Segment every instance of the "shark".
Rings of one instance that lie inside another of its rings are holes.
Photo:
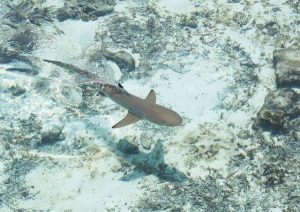
[[[66,69],[71,72],[75,72],[86,77],[90,79],[99,86],[99,92],[96,94],[107,97],[119,105],[127,109],[128,111],[125,117],[111,127],[114,128],[119,128],[124,127],[137,122],[140,120],[147,120],[158,125],[167,126],[178,126],[182,124],[183,119],[178,113],[173,110],[163,106],[156,103],[156,92],[152,89],[149,93],[146,98],[142,98],[130,93],[129,93],[119,82],[117,86],[112,84],[106,83],[102,80],[92,73],[81,69],[75,66],[61,62],[52,60],[43,60],[46,62],[51,63]]]

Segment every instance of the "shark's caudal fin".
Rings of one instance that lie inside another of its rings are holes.
[[[152,103],[156,103],[156,94],[154,90],[151,90],[146,98],[146,100]]]
[[[140,120],[140,118],[134,114],[128,111],[127,115],[120,121],[111,128],[118,128],[126,126],[136,122]]]
[[[70,64],[65,63],[58,61],[43,59],[43,61],[53,64],[62,68],[66,70],[71,74],[78,74],[80,77],[79,81],[82,82],[79,84],[87,84],[95,82],[99,83],[103,82],[103,81],[102,77],[97,74],[80,68]]]
[[[77,67],[73,65],[65,63],[58,61],[43,59],[43,61],[50,63],[51,63],[65,69],[71,73],[85,74],[89,74],[88,72]]]

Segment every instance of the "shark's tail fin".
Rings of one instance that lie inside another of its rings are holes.
[[[79,84],[87,84],[102,83],[104,82],[102,76],[98,76],[98,74],[82,69],[76,66],[58,61],[53,60],[43,59],[43,61],[53,64],[62,68],[66,70],[71,74],[77,74],[78,76],[76,82]]]
[[[85,74],[90,74],[89,72],[81,69],[73,65],[65,63],[58,61],[51,60],[45,59],[43,59],[43,61],[53,64],[65,69],[66,70],[70,72],[68,73],[74,74],[72,73]]]

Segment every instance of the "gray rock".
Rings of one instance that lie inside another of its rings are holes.
[[[50,8],[46,8],[41,6],[41,4],[37,4],[35,1],[31,0],[26,0],[22,1],[15,1],[5,2],[4,5],[5,6],[10,9],[5,10],[4,17],[5,18],[11,22],[11,24],[6,24],[9,26],[14,28],[18,25],[25,25],[29,23],[34,25],[39,26],[44,22],[52,22],[51,16],[51,12]],[[3,5],[0,6],[3,7]]]
[[[264,104],[258,115],[256,124],[264,129],[269,130],[276,132],[281,132],[288,131],[292,130],[293,122],[296,119],[300,117],[300,95],[294,91],[290,89],[281,89],[274,92],[270,92],[267,96],[265,100]]]
[[[243,130],[241,131],[236,135],[241,139],[242,139],[246,140],[250,138],[250,132],[247,130]]]
[[[152,141],[149,139],[142,139],[141,142],[142,147],[147,150],[150,150],[151,148]]]
[[[78,17],[74,11],[72,9],[68,8],[61,8],[57,10],[57,12],[56,16],[57,20],[61,22],[69,19],[78,19]]]
[[[104,52],[103,50],[103,55],[105,58],[114,62],[119,66],[120,70],[124,73],[130,72],[134,70],[135,68],[135,61],[131,54],[125,51],[121,51],[113,52],[105,50]]]
[[[280,32],[281,26],[275,21],[270,21],[260,26],[257,27],[260,28],[262,30],[263,34],[265,34],[271,36],[275,36]]]
[[[250,19],[249,21],[249,16],[248,16],[243,12],[237,12],[236,14],[235,12],[234,19],[239,26],[243,26],[247,24],[248,22],[249,24]]]
[[[65,139],[65,137],[63,133],[62,132],[62,125],[54,124],[55,123],[50,123],[50,126],[49,126],[45,129],[42,130],[41,135],[41,141],[40,145],[50,145],[54,144],[54,143]]]
[[[19,57],[19,53],[16,51],[14,51],[5,46],[1,46],[0,49],[0,63],[8,63]]]
[[[21,31],[17,31],[9,41],[10,45],[15,49],[16,49],[21,52],[25,52],[27,53],[33,51],[36,47],[38,40],[38,36],[36,32],[34,32],[34,29],[26,27],[25,28],[20,30]]]
[[[16,86],[11,86],[9,89],[12,95],[15,96],[20,96],[26,92],[26,89],[19,86],[20,85],[14,85]]]
[[[198,26],[198,20],[196,16],[188,16],[184,15],[186,16],[182,16],[180,20],[180,22],[181,26],[186,27],[193,28],[197,28]]]
[[[131,143],[126,139],[120,139],[118,143],[117,148],[122,152],[128,154],[135,154],[139,153],[139,150],[137,146]]]
[[[113,12],[114,10],[115,2],[113,1],[96,1],[92,2],[92,1],[88,2],[84,1],[75,1],[71,3],[70,2],[66,3],[64,7],[57,10],[56,17],[59,21],[64,21],[69,19],[73,19],[77,20],[80,19],[84,21],[96,20],[99,17],[107,15]]]
[[[273,56],[273,63],[276,69],[276,80],[277,86],[281,87],[288,86],[288,87],[295,86],[300,86],[300,49],[281,49],[283,50],[278,50],[274,51]]]
[[[295,130],[293,133],[294,140],[295,139],[298,143],[300,140],[300,131]]]
[[[56,142],[60,140],[61,140],[61,131],[56,131],[58,132],[54,131],[53,132],[49,131],[51,132],[45,132],[42,134],[41,143],[43,145],[48,145]]]

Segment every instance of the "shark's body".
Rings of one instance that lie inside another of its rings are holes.
[[[148,120],[159,125],[170,126],[176,126],[182,124],[182,119],[180,115],[174,111],[163,106],[156,104],[156,94],[152,89],[145,99],[136,96],[127,92],[119,83],[119,86],[115,86],[101,81],[92,82],[99,85],[100,89],[99,93],[111,99],[111,100],[129,110],[128,111],[127,115],[119,122],[112,127],[117,128],[123,127],[136,122],[142,119]],[[91,73],[80,69],[74,66],[56,61],[46,60],[44,61],[52,63],[59,66],[76,72],[79,74],[84,75],[92,79],[96,77]]]
[[[121,86],[118,87],[113,85],[107,84],[100,84],[100,92],[111,99],[111,100],[124,107],[129,110],[128,112],[124,119],[123,119],[115,125],[114,124],[113,128],[117,128],[125,126],[133,123],[141,119],[145,119],[150,121],[159,125],[172,126],[176,126],[181,124],[182,120],[181,116],[179,114],[172,110],[157,104],[156,103],[156,94],[152,89],[145,99],[141,98],[129,93]]]

